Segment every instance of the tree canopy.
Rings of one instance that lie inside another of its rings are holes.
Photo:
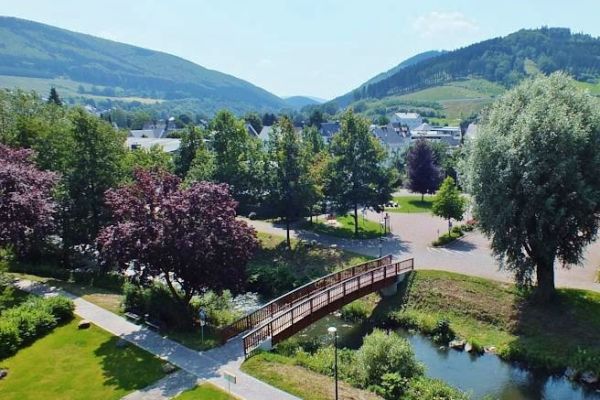
[[[473,196],[476,216],[484,233],[491,237],[493,250],[505,267],[514,272],[519,283],[526,284],[532,282],[535,273],[539,299],[545,300],[552,296],[554,289],[554,264],[556,258],[565,266],[582,262],[584,247],[596,238],[600,206],[600,108],[597,99],[578,89],[572,80],[560,72],[548,77],[540,76],[524,83],[508,93],[495,103],[484,118],[470,152],[467,168],[469,179],[469,189]]]
[[[406,158],[408,182],[408,188],[412,191],[422,195],[434,193],[439,187],[441,179],[441,173],[431,144],[424,139],[419,139],[409,150]]]
[[[466,202],[465,200],[456,186],[453,177],[446,177],[444,180],[434,198],[432,205],[432,212],[436,215],[448,220],[448,233],[450,234],[451,219],[459,221],[462,219],[465,211]]]

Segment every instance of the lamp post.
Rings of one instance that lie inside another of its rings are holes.
[[[379,258],[383,257],[382,256],[383,250],[382,252],[383,244],[383,238],[381,238],[380,237],[378,246],[379,248]]]
[[[334,342],[334,369],[335,389],[335,400],[338,400],[338,376],[337,355],[337,329],[334,327],[329,327],[328,329],[328,333],[333,336]]]

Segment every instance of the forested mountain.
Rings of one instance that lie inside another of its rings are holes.
[[[447,51],[440,51],[433,50],[420,53],[405,60],[396,66],[385,72],[379,74],[369,80],[357,89],[360,92],[364,87],[385,79],[393,75],[399,71],[405,68],[420,62],[437,56],[446,52]],[[344,106],[355,100],[354,96],[354,92],[351,92],[334,99],[339,105]]]
[[[386,73],[384,77],[376,78],[364,84],[351,94],[353,100],[368,98],[383,98],[388,96],[401,95],[436,86],[444,85],[450,82],[471,78],[480,78],[509,87],[516,83],[529,74],[539,71],[549,73],[559,70],[568,71],[576,80],[594,82],[600,75],[600,39],[583,34],[575,34],[566,28],[542,28],[532,30],[524,29],[504,37],[495,38],[416,62],[392,73]],[[347,104],[348,94],[335,100],[341,105]]]
[[[310,105],[317,105],[322,103],[325,101],[320,101],[314,98],[306,96],[292,96],[284,98],[284,100],[289,107],[296,109],[300,109],[305,106]]]
[[[136,97],[167,100],[178,99],[200,99],[210,107],[227,107],[233,109],[263,109],[276,110],[286,105],[282,99],[245,81],[223,73],[205,68],[176,56],[103,39],[34,22],[10,17],[0,17],[0,75],[4,75],[1,83],[6,86],[13,82],[18,83],[43,80],[59,80],[75,83],[76,93],[83,95],[97,95],[123,97]]]

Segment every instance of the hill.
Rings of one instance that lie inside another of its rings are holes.
[[[364,87],[386,79],[403,69],[410,66],[445,53],[447,51],[440,51],[432,50],[417,54],[407,59],[391,69],[385,72],[381,73],[367,81],[357,89],[333,100],[343,107],[346,106],[355,100],[354,92],[362,92]]]
[[[35,22],[9,17],[0,17],[0,83],[5,87],[19,87],[28,89],[61,85],[68,96],[131,99],[135,100],[144,99],[151,101],[161,100],[202,99],[208,109],[202,110],[209,113],[223,106],[238,111],[249,110],[277,110],[287,105],[282,99],[250,83],[229,75],[203,67],[173,55],[116,42],[66,30]]]
[[[313,97],[305,96],[292,96],[284,98],[285,103],[290,107],[298,110],[305,106],[322,104],[324,101]]]

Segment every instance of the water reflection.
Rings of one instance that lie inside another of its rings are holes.
[[[426,373],[429,377],[441,379],[451,385],[471,394],[473,399],[500,400],[600,400],[600,393],[588,389],[561,376],[552,376],[542,371],[526,369],[514,364],[508,363],[491,354],[478,355],[449,349],[441,349],[428,338],[418,334],[411,334],[403,330],[398,332],[409,340],[417,358],[426,366]],[[328,343],[327,326],[337,326],[340,346],[357,349],[362,343],[362,338],[372,330],[364,324],[349,324],[334,316],[327,316],[299,333],[299,335],[317,338],[324,343]]]

